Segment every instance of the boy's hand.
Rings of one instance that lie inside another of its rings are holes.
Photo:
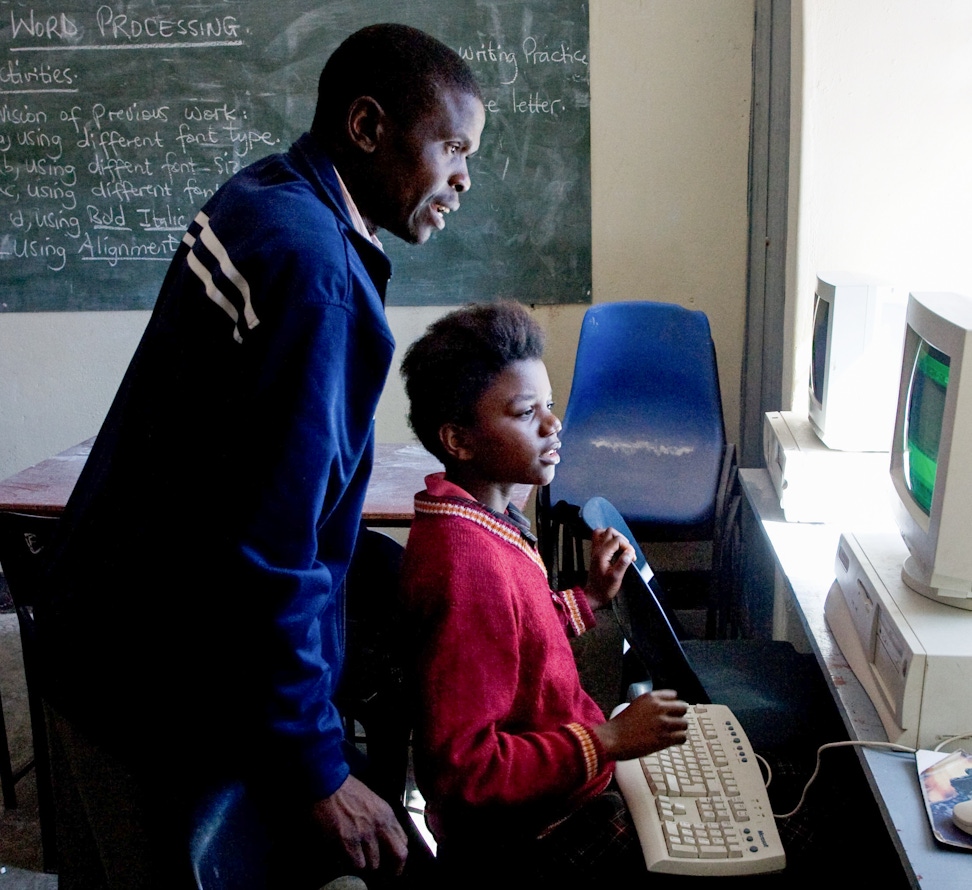
[[[626,760],[644,756],[676,744],[683,744],[687,737],[688,723],[684,716],[687,710],[686,703],[678,699],[675,690],[657,690],[639,696],[629,706],[605,723],[593,728],[608,757],[615,760]]]
[[[635,560],[635,551],[626,537],[613,528],[593,530],[592,535],[592,557],[585,593],[592,610],[606,606],[612,601],[619,591],[621,582],[627,568]]]

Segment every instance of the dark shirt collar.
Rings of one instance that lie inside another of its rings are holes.
[[[497,514],[510,521],[517,527],[524,539],[528,541],[533,547],[536,547],[537,541],[537,537],[532,533],[530,523],[528,519],[513,503],[509,503],[505,514]],[[490,510],[490,512],[495,513],[495,511]]]

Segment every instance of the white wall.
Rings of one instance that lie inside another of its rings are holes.
[[[949,289],[972,296],[972,3],[960,0],[806,0],[793,6],[793,109],[787,299],[790,341],[786,344],[793,359],[783,391],[791,394],[794,411],[805,409],[813,290],[817,270],[845,270],[874,275],[906,290]]]
[[[708,312],[716,341],[729,436],[738,440],[739,390],[746,279],[748,140],[754,0],[593,0],[590,5],[592,80],[592,221],[594,301],[653,299],[677,302]],[[0,314],[0,479],[95,434],[148,318],[147,312],[111,313]],[[548,333],[548,363],[558,405],[566,406],[583,306],[538,307],[537,314]],[[378,436],[383,442],[409,439],[403,391],[395,373],[389,383],[378,412]],[[392,308],[389,315],[401,352],[443,308]]]
[[[4,478],[96,434],[148,318],[149,312],[46,313],[0,313],[0,478]]]

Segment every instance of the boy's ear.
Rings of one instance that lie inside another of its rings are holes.
[[[464,461],[470,459],[472,455],[468,435],[463,427],[454,423],[446,423],[439,429],[439,438],[442,445],[447,454],[456,461]]]

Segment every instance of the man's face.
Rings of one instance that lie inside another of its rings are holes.
[[[482,102],[473,95],[455,90],[443,90],[435,107],[403,128],[385,117],[382,136],[374,158],[376,179],[375,201],[365,214],[371,222],[410,243],[421,244],[426,242],[434,229],[444,229],[446,214],[459,208],[459,193],[468,190],[471,184],[467,163],[468,157],[477,151],[485,121],[485,112]]]

